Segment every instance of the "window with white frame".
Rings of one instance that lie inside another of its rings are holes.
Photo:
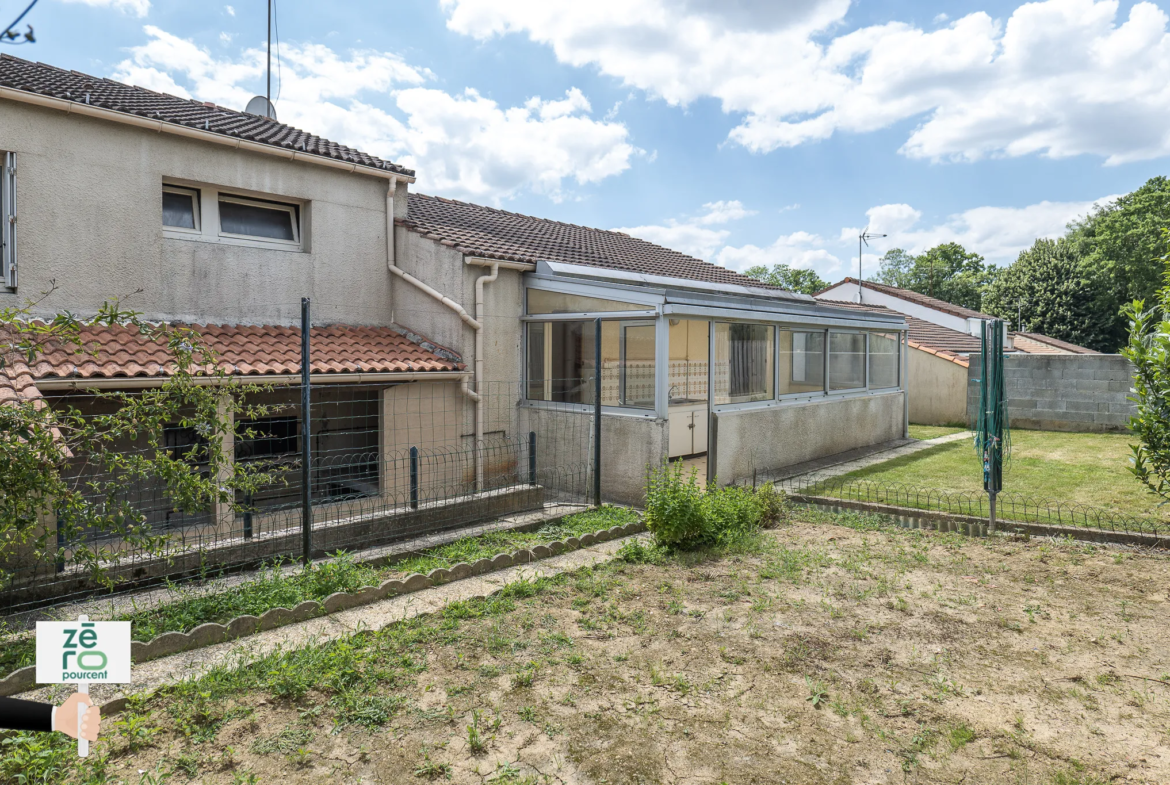
[[[12,289],[17,289],[17,226],[16,203],[16,153],[3,151],[0,155],[0,161],[3,165],[2,178],[0,182],[0,286]]]
[[[774,329],[772,325],[760,324],[715,322],[714,404],[743,403],[773,399],[773,348]]]
[[[196,189],[164,185],[162,191],[162,205],[163,225],[172,229],[184,230],[199,234],[201,230],[200,213],[201,209],[200,200],[200,191]]]
[[[228,191],[214,185],[174,181],[163,183],[161,189],[163,235],[168,238],[295,251],[305,250],[304,225],[306,203],[270,198],[265,195]]]
[[[285,242],[292,244],[299,243],[299,213],[297,205],[231,195],[220,192],[218,202],[221,235],[236,238]]]

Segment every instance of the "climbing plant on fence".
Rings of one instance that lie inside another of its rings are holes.
[[[70,565],[98,582],[112,586],[110,569],[122,553],[155,554],[165,552],[170,534],[147,525],[143,515],[128,500],[126,490],[145,478],[161,485],[174,508],[185,511],[205,511],[219,504],[236,508],[236,499],[274,478],[265,462],[235,464],[221,447],[237,419],[254,420],[267,414],[268,407],[249,405],[201,341],[199,334],[187,327],[151,323],[115,300],[106,302],[95,316],[83,318],[65,312],[46,320],[32,316],[42,300],[0,310],[0,589],[27,563],[63,563],[68,549]],[[165,373],[157,387],[131,391],[88,391],[88,398],[101,404],[83,414],[65,394],[48,401],[36,387],[33,376],[38,361],[63,352],[82,363],[99,355],[102,346],[85,338],[104,326],[132,327],[142,340],[157,344]],[[169,428],[191,429],[199,438],[181,450],[167,448],[164,432]]]

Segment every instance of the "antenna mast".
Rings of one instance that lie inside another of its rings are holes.
[[[271,105],[271,55],[272,33],[272,0],[268,0],[267,8],[268,12],[267,39],[267,68],[266,99],[270,107]],[[265,114],[270,114],[267,110]]]

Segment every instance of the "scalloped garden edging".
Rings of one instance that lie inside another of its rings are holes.
[[[461,562],[448,568],[437,568],[426,574],[414,573],[402,579],[390,579],[377,586],[364,587],[352,592],[335,592],[321,601],[307,600],[290,609],[281,607],[269,609],[259,616],[247,615],[238,617],[225,624],[211,622],[202,624],[185,633],[172,631],[157,636],[148,642],[133,641],[131,645],[132,662],[142,662],[238,639],[260,632],[353,608],[453,581],[494,572],[520,564],[529,563],[596,544],[646,531],[644,523],[639,521],[567,539],[478,560],[470,564]],[[35,665],[21,668],[0,679],[0,698],[26,692],[35,687]]]

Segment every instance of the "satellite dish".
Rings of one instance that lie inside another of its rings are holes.
[[[244,111],[246,113],[268,118],[275,121],[277,118],[275,107],[265,96],[254,96],[248,103]]]

